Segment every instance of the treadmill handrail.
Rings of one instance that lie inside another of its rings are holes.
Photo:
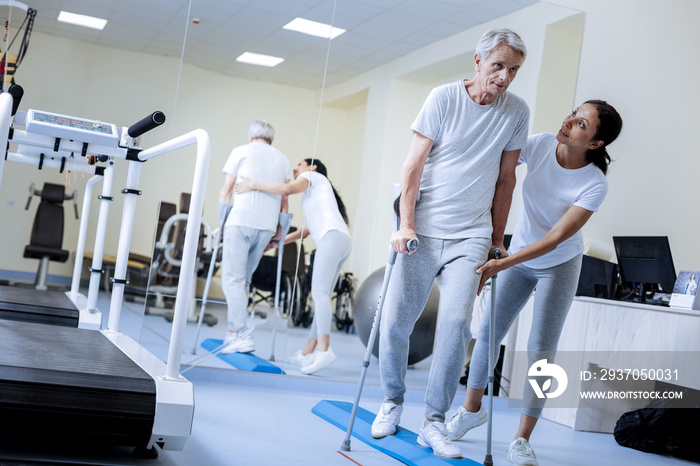
[[[165,379],[177,379],[182,378],[179,374],[186,326],[188,309],[194,288],[191,277],[194,276],[197,246],[204,202],[204,198],[209,167],[210,153],[210,141],[208,133],[202,129],[198,129],[140,152],[138,158],[143,161],[170,151],[196,144],[197,150],[190,205],[189,217],[186,230],[180,276],[185,278],[178,281],[178,288],[176,297],[170,342]]]

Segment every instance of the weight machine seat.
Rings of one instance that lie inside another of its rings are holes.
[[[29,244],[25,248],[23,257],[37,259],[47,258],[51,261],[66,262],[69,256],[69,251],[62,249],[64,226],[64,211],[63,207],[65,186],[49,183],[45,183],[42,190],[41,201],[35,216]]]
[[[31,323],[0,320],[0,434],[24,438],[47,439],[62,439],[80,444],[91,441],[126,446],[145,447],[149,441],[155,417],[156,399],[155,381],[101,332]]]
[[[23,257],[26,258],[37,259],[41,259],[44,257],[48,257],[50,261],[61,262],[66,262],[69,256],[69,251],[40,246],[26,245]]]

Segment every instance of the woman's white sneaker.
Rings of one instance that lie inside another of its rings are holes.
[[[289,362],[294,365],[303,367],[307,366],[313,362],[313,354],[315,353],[311,353],[304,355],[303,350],[299,350],[291,357]]]
[[[380,407],[371,428],[371,435],[375,438],[383,438],[387,436],[395,434],[397,425],[399,424],[403,406],[388,402],[384,402]]]
[[[447,419],[446,425],[447,435],[450,440],[457,440],[461,438],[470,430],[475,427],[482,425],[487,422],[487,411],[482,404],[477,412],[469,412],[462,406]]]
[[[310,363],[306,365],[301,368],[301,372],[304,374],[309,375],[319,371],[332,363],[337,360],[337,356],[330,346],[327,351],[320,351],[318,350],[313,353],[313,358]]]
[[[443,457],[457,459],[462,459],[462,454],[460,448],[452,443],[452,441],[448,438],[445,425],[444,423],[435,421],[422,426],[417,439],[417,443],[422,446],[431,448],[434,454]]]
[[[529,443],[526,439],[521,437],[512,441],[509,448],[508,457],[508,461],[517,466],[539,466],[534,452]]]

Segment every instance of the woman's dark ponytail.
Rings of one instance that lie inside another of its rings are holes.
[[[623,122],[621,117],[614,107],[604,101],[595,99],[584,102],[595,106],[598,112],[599,124],[594,140],[598,140],[603,141],[603,145],[595,149],[589,149],[586,155],[588,162],[594,164],[606,175],[611,159],[605,148],[617,138],[622,128]]]
[[[339,212],[345,223],[349,225],[346,208],[341,198],[331,182],[329,181],[332,189],[337,203]],[[304,159],[307,164],[316,166],[316,171],[321,174],[328,179],[327,170],[324,164],[317,159],[307,158]]]

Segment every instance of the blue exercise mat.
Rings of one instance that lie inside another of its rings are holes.
[[[277,366],[259,357],[252,354],[242,353],[234,353],[226,354],[218,353],[217,357],[227,363],[239,370],[265,373],[276,374],[286,374],[283,370]],[[223,340],[211,339],[206,339],[200,345],[209,352],[213,352],[223,344]]]
[[[396,435],[390,436],[380,439],[376,439],[371,436],[371,427],[376,415],[358,406],[356,418],[353,427],[352,435],[372,447],[408,465],[423,466],[428,466],[432,465],[441,466],[448,464],[465,466],[480,465],[482,464],[470,459],[450,459],[436,456],[431,449],[417,444],[417,434],[398,425]],[[352,410],[353,404],[349,402],[323,400],[311,409],[313,413],[346,432]]]

